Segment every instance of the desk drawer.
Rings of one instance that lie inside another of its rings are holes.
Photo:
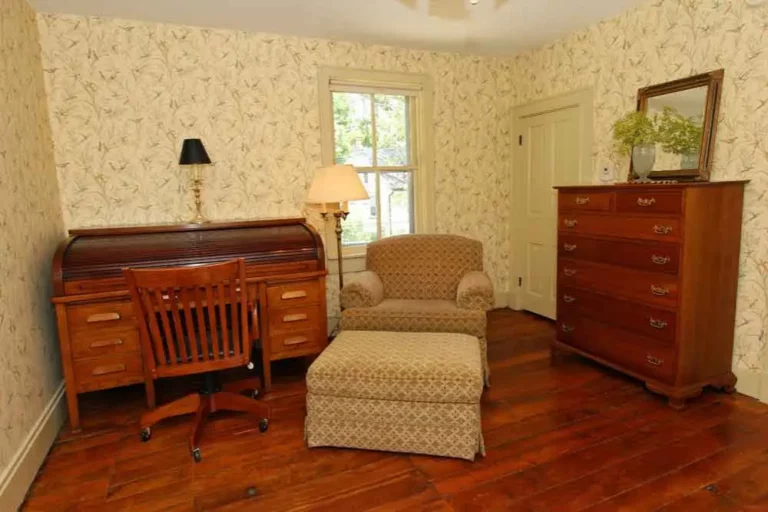
[[[600,292],[604,294],[642,302],[647,304],[673,308],[677,308],[678,292],[678,282],[677,277],[670,274],[644,272],[618,267],[602,265],[570,259],[560,258],[558,262],[558,289],[565,287],[580,288]]]
[[[558,256],[567,258],[591,261],[655,272],[662,272],[674,274],[678,274],[680,255],[680,248],[678,244],[650,243],[635,243],[628,241],[604,240],[568,235],[561,235],[558,244]]]
[[[325,291],[320,285],[319,280],[309,280],[277,285],[268,286],[267,291],[267,297],[269,308],[275,308],[292,307],[302,305],[319,303]]]
[[[670,191],[640,190],[642,191],[620,191],[616,193],[617,208],[617,212],[642,213],[648,214],[661,213],[678,214],[682,212],[683,205],[682,190]]]
[[[325,345],[325,340],[322,333],[316,328],[292,332],[274,333],[270,335],[271,356],[272,360],[293,357],[300,355],[319,353]]]
[[[143,382],[143,365],[140,351],[122,354],[114,354],[75,360],[74,365],[75,378],[78,392],[84,392],[110,388]]]
[[[269,313],[269,319],[270,333],[285,332],[293,332],[306,330],[315,328],[321,324],[321,317],[322,311],[320,305],[311,305],[288,308],[276,309],[271,309]]]
[[[78,359],[110,354],[135,352],[140,350],[139,333],[136,327],[121,327],[102,331],[85,331],[73,332],[71,339],[71,349],[73,358]]]
[[[557,326],[557,339],[608,362],[629,370],[641,376],[656,379],[670,383],[674,382],[676,374],[676,351],[673,346],[584,317],[571,317],[567,315],[559,315]]]
[[[561,211],[609,211],[611,210],[614,193],[610,192],[583,191],[578,193],[574,192],[561,192],[558,195],[558,206]]]
[[[670,217],[598,215],[583,213],[560,213],[559,218],[558,229],[561,234],[569,233],[621,237],[625,238],[661,241],[678,241],[681,236],[681,219]]]
[[[133,307],[130,301],[107,302],[69,306],[67,310],[67,318],[69,326],[71,332],[103,332],[109,330],[137,329]]]

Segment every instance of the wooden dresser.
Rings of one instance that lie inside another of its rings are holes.
[[[731,370],[733,346],[744,182],[713,182],[709,183],[558,187],[557,337],[552,350],[572,351],[643,380],[649,390],[667,396],[672,407],[683,407],[686,399],[699,395],[706,385],[733,391],[736,379]]]
[[[59,248],[53,260],[53,286],[63,369],[66,383],[70,423],[73,431],[80,428],[77,394],[143,382],[143,362],[136,319],[121,270],[126,267],[141,268],[179,266],[214,263],[244,257],[247,265],[249,302],[257,305],[264,370],[264,384],[269,389],[271,382],[270,361],[319,353],[327,344],[327,327],[324,247],[318,233],[301,218],[194,225],[158,226],[73,230]]]

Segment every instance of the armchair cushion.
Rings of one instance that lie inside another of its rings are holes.
[[[384,288],[381,280],[375,272],[368,270],[355,275],[354,281],[344,286],[341,292],[340,300],[343,308],[366,308],[378,305],[383,299]]]
[[[492,309],[495,301],[493,287],[489,278],[485,273],[478,271],[470,271],[463,276],[458,286],[457,295],[457,304],[459,308],[473,310],[479,310],[486,311]]]

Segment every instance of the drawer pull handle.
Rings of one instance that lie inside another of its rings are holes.
[[[121,373],[126,371],[126,365],[121,363],[122,364],[116,364],[97,367],[92,370],[92,376],[98,376],[116,373]]]
[[[573,228],[574,227],[578,224],[578,220],[574,219],[564,219],[564,225],[569,228]]]
[[[638,206],[643,207],[649,207],[655,204],[657,200],[653,197],[649,198],[644,198],[638,197],[637,202]]]
[[[575,201],[577,205],[586,205],[590,203],[590,197],[588,196],[584,197],[576,197]]]
[[[568,333],[575,331],[575,327],[570,325],[566,323],[563,323],[561,327],[561,328],[563,332]]]
[[[296,336],[294,337],[286,338],[283,343],[283,345],[288,346],[292,346],[307,343],[310,341],[310,338],[306,336]]]
[[[89,315],[86,320],[87,323],[96,323],[112,321],[119,320],[121,319],[121,315],[115,311],[111,313],[97,313]]]
[[[307,298],[307,291],[303,290],[297,290],[295,291],[290,291],[282,293],[281,300],[287,300],[303,298]]]
[[[576,275],[577,271],[576,269],[566,268],[564,268],[563,272],[565,276],[571,277]]]
[[[563,297],[563,301],[566,303],[572,303],[576,302],[577,299],[575,297],[565,294]]]
[[[300,313],[296,314],[292,314],[286,315],[282,318],[284,323],[289,323],[294,322],[303,321],[308,319],[308,315],[304,313]]]
[[[651,293],[657,296],[665,296],[669,294],[671,292],[666,288],[662,287],[658,287],[654,285],[651,285]]]
[[[577,249],[577,245],[575,244],[564,244],[564,250],[567,252],[573,252]]]
[[[123,344],[123,339],[114,339],[110,340],[96,341],[91,343],[89,348],[100,348],[112,346],[118,346]]]
[[[654,225],[653,229],[654,233],[662,235],[666,235],[671,233],[674,229],[670,226],[660,225]]]
[[[661,265],[665,265],[671,261],[671,258],[667,256],[663,256],[653,255],[652,254],[651,259],[654,264]]]
[[[656,319],[652,317],[650,317],[649,322],[649,324],[653,327],[657,329],[663,329],[667,327],[668,323],[665,321]]]
[[[656,357],[649,354],[648,354],[646,359],[647,359],[648,364],[649,364],[656,367],[660,367],[664,364],[664,359],[662,358]]]

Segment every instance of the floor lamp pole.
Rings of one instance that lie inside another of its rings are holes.
[[[333,214],[335,221],[335,229],[337,248],[338,271],[339,281],[339,290],[343,289],[344,284],[343,279],[343,264],[342,241],[342,236],[343,230],[342,225],[342,221],[346,219],[349,213],[341,209],[337,209]],[[322,212],[323,219],[327,219],[329,212]]]

